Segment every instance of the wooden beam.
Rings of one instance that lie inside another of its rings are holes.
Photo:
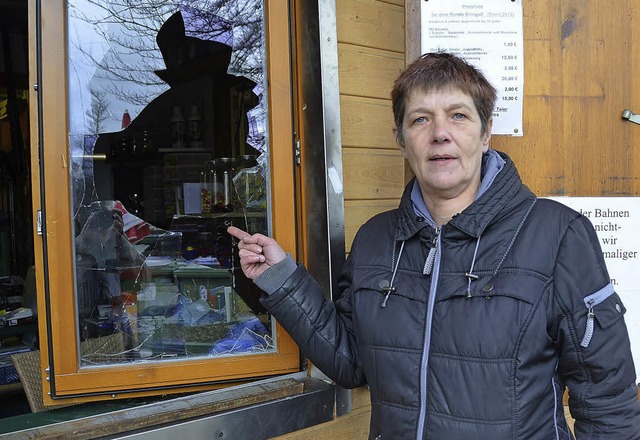
[[[259,383],[196,394],[93,416],[73,419],[67,422],[57,423],[32,429],[28,431],[28,438],[33,440],[44,439],[62,439],[69,440],[76,439],[95,438],[177,422],[189,419],[211,415],[225,411],[301,394],[304,388],[303,383],[291,378],[269,382]]]

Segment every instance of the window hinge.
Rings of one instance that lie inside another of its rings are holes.
[[[296,165],[300,165],[301,163],[301,149],[300,140],[298,139],[295,144],[295,161]]]
[[[37,210],[36,221],[36,231],[38,235],[42,235],[42,212],[41,210]]]

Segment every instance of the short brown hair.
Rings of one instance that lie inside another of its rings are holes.
[[[394,119],[396,126],[396,139],[400,145],[404,145],[403,124],[406,101],[410,93],[417,89],[421,90],[425,93],[444,89],[450,87],[458,89],[472,98],[480,117],[482,132],[484,134],[491,119],[497,96],[496,89],[491,85],[482,72],[461,58],[446,52],[426,53],[407,67],[396,80],[391,94]]]

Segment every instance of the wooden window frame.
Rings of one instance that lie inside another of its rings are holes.
[[[276,353],[216,358],[199,358],[161,362],[124,364],[86,368],[80,368],[77,332],[78,324],[75,310],[74,261],[72,247],[72,238],[68,135],[68,105],[66,38],[66,2],[62,0],[29,1],[30,37],[30,65],[40,62],[41,75],[36,74],[37,69],[31,69],[31,82],[38,85],[39,92],[31,91],[32,123],[32,164],[42,163],[43,174],[35,166],[32,175],[33,189],[44,188],[44,194],[33,194],[34,212],[43,211],[43,229],[46,239],[35,233],[35,255],[38,292],[39,327],[42,371],[45,404],[54,404],[59,397],[72,402],[106,399],[123,395],[128,397],[213,388],[250,379],[300,371],[299,348],[280,326],[276,324]],[[267,0],[265,4],[271,179],[272,233],[284,249],[294,254],[296,250],[295,222],[294,163],[292,140],[293,124],[289,3],[278,0]],[[40,26],[41,48],[38,57],[36,26]],[[35,12],[39,6],[41,21],[37,23]],[[39,122],[38,100],[42,117]]]

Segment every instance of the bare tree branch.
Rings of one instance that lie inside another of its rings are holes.
[[[102,56],[95,55],[90,48],[78,41],[77,48],[96,68],[95,78],[104,80],[105,92],[112,94],[119,99],[138,105],[145,105],[156,96],[158,89],[166,85],[154,72],[165,68],[165,61],[157,47],[156,38],[161,27],[171,15],[185,7],[197,20],[199,29],[189,28],[188,36],[210,41],[226,34],[233,35],[233,51],[236,62],[232,68],[239,75],[254,79],[262,75],[262,65],[256,66],[243,62],[261,55],[263,37],[261,1],[251,0],[209,0],[195,1],[173,0],[85,0],[101,13],[89,16],[85,9],[70,5],[70,15],[89,24],[109,46],[109,50]],[[134,88],[128,87],[131,82],[145,87]]]
[[[107,93],[103,91],[100,91],[93,88],[90,89],[91,99],[91,103],[90,110],[87,110],[86,114],[88,118],[89,129],[89,133],[94,134],[98,134],[102,132],[103,124],[109,115],[108,111],[109,103],[106,97]]]

